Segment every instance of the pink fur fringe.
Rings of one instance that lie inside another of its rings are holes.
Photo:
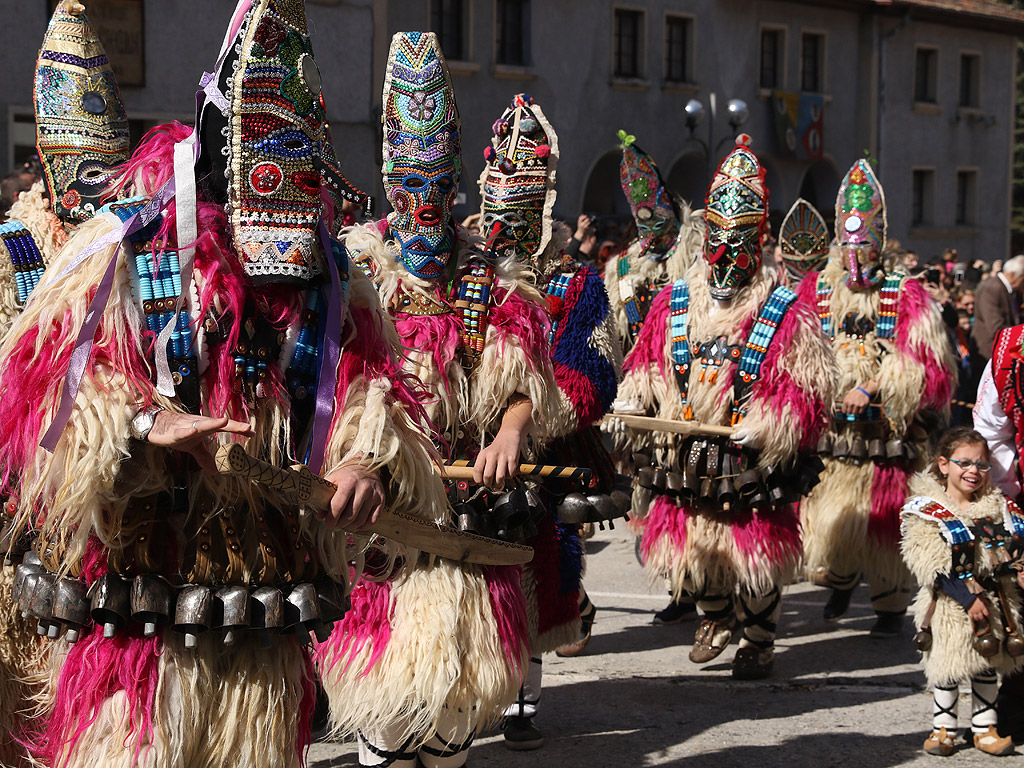
[[[660,373],[663,377],[672,374],[667,368],[664,352],[668,318],[670,313],[670,300],[673,286],[669,285],[662,289],[653,300],[636,342],[625,359],[623,369],[625,374],[635,369],[645,369],[651,365],[657,365]]]
[[[900,465],[882,463],[875,465],[871,493],[871,509],[868,521],[868,533],[870,538],[885,548],[891,549],[897,547],[900,536],[900,511],[908,496],[908,471]]]
[[[378,583],[361,580],[351,592],[351,607],[332,631],[327,642],[317,645],[315,652],[318,662],[329,670],[344,661],[343,673],[347,670],[369,642],[371,646],[371,653],[361,674],[366,675],[380,659],[390,642],[391,630],[391,583],[387,581]]]
[[[489,591],[491,607],[497,626],[499,637],[505,649],[507,658],[521,673],[527,638],[527,618],[526,607],[521,585],[522,571],[521,566],[487,566],[483,568]]]
[[[924,368],[924,385],[920,408],[925,409],[945,410],[949,406],[954,384],[953,374],[945,367],[935,351],[924,344],[910,344],[909,339],[912,327],[929,321],[928,314],[937,312],[934,301],[917,280],[908,279],[903,282],[903,291],[899,301],[896,335],[894,340],[898,349]]]

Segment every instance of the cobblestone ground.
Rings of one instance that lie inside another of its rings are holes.
[[[650,590],[634,555],[633,537],[620,525],[615,530],[599,532],[588,543],[587,587],[598,611],[593,637],[584,655],[573,659],[545,657],[544,694],[537,722],[547,739],[540,751],[514,753],[505,749],[500,732],[481,735],[471,753],[469,768],[597,768],[655,766],[706,768],[749,768],[753,766],[856,766],[862,768],[935,765],[942,760],[922,754],[920,747],[930,727],[931,696],[925,690],[909,623],[898,640],[872,640],[866,635],[873,618],[864,586],[858,589],[849,615],[836,626],[820,619],[826,592],[803,582],[786,590],[774,676],[763,682],[733,682],[729,665],[735,645],[710,664],[700,668],[686,659],[696,622],[672,626],[652,626],[650,617],[667,603],[660,583]],[[353,744],[315,743],[309,753],[309,768],[342,768],[357,765]],[[963,745],[949,761],[959,767],[981,765],[1024,766],[1020,755],[999,760]],[[961,694],[961,722],[969,722],[970,694]]]

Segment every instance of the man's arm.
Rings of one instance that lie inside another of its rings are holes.
[[[985,438],[989,445],[992,463],[992,480],[1009,498],[1016,498],[1021,490],[1016,471],[1018,458],[1014,439],[1015,431],[1013,425],[1000,404],[990,360],[986,365],[979,386],[973,416],[975,429]]]

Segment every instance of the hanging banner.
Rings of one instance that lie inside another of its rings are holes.
[[[778,147],[781,152],[787,152],[802,160],[816,160],[822,158],[824,151],[823,124],[824,101],[822,95],[774,91],[772,98],[775,118]]]

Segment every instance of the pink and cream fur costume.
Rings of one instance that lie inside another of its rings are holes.
[[[799,286],[799,301],[807,310],[830,317],[836,332],[830,346],[840,372],[835,401],[829,408],[838,408],[846,394],[870,379],[878,382],[880,389],[875,400],[881,404],[883,418],[874,425],[833,420],[834,438],[897,439],[911,445],[916,457],[859,460],[823,455],[826,469],[819,484],[801,506],[806,570],[811,574],[827,572],[830,584],[841,589],[854,588],[862,571],[870,580],[875,611],[894,612],[904,611],[910,599],[911,579],[899,552],[899,513],[908,494],[907,479],[927,462],[927,431],[914,423],[919,413],[928,409],[947,416],[956,367],[938,307],[916,280],[904,279],[897,296],[895,330],[891,339],[879,338],[881,287],[856,292],[846,286],[847,271],[842,257],[833,253],[823,272],[810,274]],[[842,328],[843,319],[852,314],[865,319],[871,325],[862,338],[849,335]],[[830,289],[827,305],[819,306],[818,293]]]
[[[433,744],[464,744],[480,721],[493,722],[516,697],[528,659],[528,620],[519,567],[487,567],[422,556],[393,580],[384,584],[361,583],[353,590],[351,611],[319,650],[319,662],[336,732],[365,735],[376,744],[415,755],[416,749]],[[404,349],[403,371],[417,377],[430,394],[424,405],[446,448],[468,430],[477,433],[480,448],[497,433],[505,409],[514,398],[525,396],[532,402],[535,424],[542,425],[556,419],[558,398],[547,339],[548,323],[541,298],[524,267],[508,261],[496,264],[484,347],[479,363],[466,371],[459,349],[462,320],[456,312],[421,316],[402,311],[403,296],[436,301],[449,284],[447,278],[430,280],[412,276],[396,258],[397,247],[382,238],[386,222],[348,229],[342,235],[352,259],[371,275],[383,305],[391,308],[393,322]],[[478,241],[457,230],[456,285],[477,251]]]

